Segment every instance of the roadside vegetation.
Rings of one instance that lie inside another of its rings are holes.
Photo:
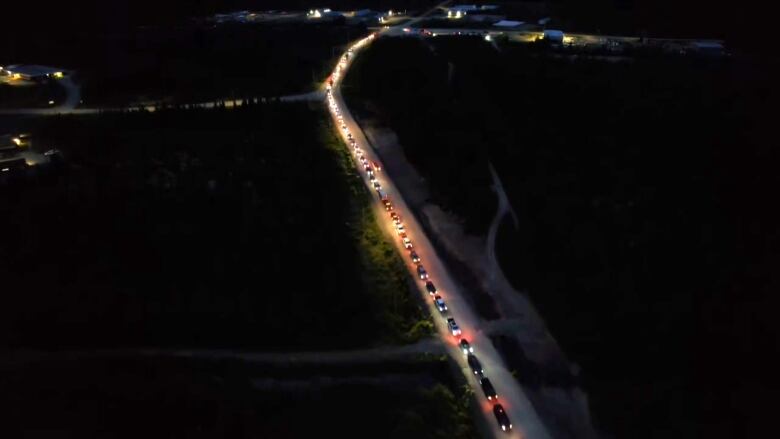
[[[434,327],[431,318],[421,307],[414,290],[415,286],[397,252],[380,229],[372,207],[373,200],[356,168],[348,148],[335,134],[336,127],[329,123],[320,125],[320,130],[322,141],[337,159],[339,168],[350,189],[351,205],[349,224],[358,243],[361,264],[360,277],[366,290],[371,291],[387,306],[383,312],[383,320],[387,321],[393,332],[386,334],[389,339],[414,342],[433,333]]]
[[[334,150],[334,139],[325,135],[325,113],[301,104],[266,105],[230,110],[170,110],[152,114],[138,113],[29,120],[25,128],[37,141],[60,148],[68,164],[64,173],[1,188],[0,225],[10,231],[0,243],[0,271],[6,292],[0,312],[0,346],[33,348],[150,346],[235,347],[269,350],[334,349],[413,341],[425,335],[425,318],[402,276],[398,257],[372,225],[366,197],[356,197],[354,182],[345,177],[344,158]]]
[[[383,438],[470,439],[476,437],[474,425],[468,414],[468,397],[453,381],[446,360],[430,359],[396,364],[272,367],[235,361],[214,361],[170,358],[70,357],[53,354],[49,357],[23,359],[17,362],[0,361],[0,404],[5,414],[4,432],[15,437],[47,436],[136,438],[141,437],[254,438],[262,437],[285,438],[327,437],[364,438],[370,432],[371,437]]]
[[[777,176],[778,153],[769,146],[770,104],[778,94],[768,87],[775,68],[763,59],[710,60],[678,57],[638,56],[620,64],[549,56],[528,45],[505,45],[501,53],[478,38],[433,38],[435,54],[415,39],[381,39],[358,58],[343,87],[351,108],[374,115],[396,131],[407,156],[429,182],[433,201],[464,219],[468,232],[484,234],[495,211],[487,163],[494,163],[520,220],[520,230],[502,223],[497,246],[499,260],[512,284],[530,295],[570,359],[581,367],[580,383],[588,393],[597,429],[615,437],[719,437],[748,436],[765,412],[760,402],[766,394],[756,375],[775,384],[773,369],[758,356],[776,357],[778,328],[771,317],[778,280],[774,266],[780,265],[776,237],[780,220],[768,201],[780,183]],[[571,381],[555,372],[519,378],[536,386]],[[524,361],[514,361],[522,375]]]

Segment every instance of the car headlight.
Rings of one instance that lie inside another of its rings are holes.
[[[505,431],[506,431],[506,426],[502,425],[502,430]]]

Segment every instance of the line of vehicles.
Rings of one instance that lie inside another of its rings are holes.
[[[349,61],[353,56],[354,52],[375,38],[375,34],[371,34],[350,47],[340,60],[326,84],[326,93],[329,107],[336,119],[338,128],[343,131],[343,135],[354,153],[360,168],[364,171],[371,185],[375,190],[384,209],[388,214],[396,233],[405,249],[409,251],[408,256],[416,267],[417,276],[424,284],[426,290],[432,299],[435,307],[446,320],[448,331],[452,336],[458,338],[458,345],[462,353],[466,356],[467,364],[479,382],[485,396],[493,405],[493,413],[499,425],[503,431],[508,432],[512,429],[512,425],[503,407],[498,401],[498,395],[474,352],[474,348],[466,338],[462,337],[462,331],[454,318],[449,315],[449,309],[444,299],[432,281],[413,245],[400,215],[396,212],[388,194],[383,189],[376,175],[382,170],[379,163],[368,159],[347,126],[332,92],[333,87],[337,85]]]

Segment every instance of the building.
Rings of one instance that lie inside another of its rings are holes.
[[[343,18],[344,14],[340,12],[333,11],[329,8],[322,8],[320,9],[313,9],[308,12],[307,18],[314,19],[334,19]]]
[[[9,135],[4,136],[0,136],[0,173],[7,173],[13,171],[23,170],[27,168],[26,160],[21,155],[22,148],[19,146],[21,143],[21,138]]]
[[[445,8],[447,18],[461,18],[469,14],[470,14],[498,9],[498,6],[492,5],[482,5],[480,6],[472,4],[473,5],[458,5]]]
[[[51,79],[58,79],[64,77],[68,72],[63,69],[38,65],[8,65],[10,66],[0,67],[0,73],[11,78],[13,80],[40,81]]]
[[[59,151],[54,149],[41,153],[36,151],[31,144],[30,136],[26,134],[18,135],[0,135],[0,172],[5,173],[16,171],[28,170],[39,165],[50,164],[53,156],[59,155]]]
[[[471,5],[467,5],[458,5],[444,8],[449,12],[450,10],[454,13],[458,11],[462,13],[470,13],[482,11],[486,11],[495,10],[499,7],[495,5],[482,5],[480,6],[472,4]]]
[[[691,48],[695,53],[706,56],[710,56],[717,57],[725,55],[726,53],[725,49],[722,42],[716,41],[696,41],[691,44]]]
[[[488,23],[493,23],[498,22],[506,18],[506,17],[502,15],[488,14],[472,14],[467,17],[468,20],[473,22]]]
[[[371,23],[382,22],[383,13],[375,11],[368,9],[361,9],[363,10],[358,10],[346,15],[352,22],[362,22]]]
[[[524,25],[525,23],[521,21],[503,20],[501,20],[497,22],[492,25],[495,26],[505,28],[509,28],[518,27]]]
[[[564,33],[560,30],[555,30],[549,29],[543,31],[542,37],[544,41],[555,43],[563,43],[564,39]]]

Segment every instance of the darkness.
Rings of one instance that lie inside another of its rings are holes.
[[[194,17],[237,10],[302,10],[325,5],[335,9],[349,9],[360,8],[421,10],[439,2],[431,0],[336,0],[332,1],[282,0],[173,0],[169,1],[135,0],[102,1],[98,0],[74,0],[69,2],[50,2],[43,6],[35,2],[13,2],[5,7],[0,28],[0,56],[4,50],[4,46],[11,47],[24,40],[53,38],[63,34],[89,33],[97,29],[119,31],[139,25],[148,25],[178,22],[184,17]],[[677,1],[673,0],[554,0],[549,3],[554,10],[575,9],[586,16],[589,22],[596,24],[614,11],[629,11],[620,19],[651,35],[670,36],[697,36],[721,38],[745,48],[767,48],[770,44],[766,29],[772,28],[767,8],[755,2],[738,2],[694,0]],[[508,4],[521,2],[488,2]]]
[[[437,56],[413,40],[380,40],[356,62],[347,79],[356,109],[367,99],[365,110],[395,129],[409,159],[430,183],[433,201],[458,214],[470,229],[483,234],[492,217],[494,199],[484,161],[489,154],[521,219],[521,233],[499,232],[498,255],[511,282],[528,292],[567,355],[583,367],[582,381],[598,428],[612,437],[754,437],[771,418],[771,395],[778,391],[776,364],[780,326],[771,318],[777,306],[780,216],[775,201],[780,161],[773,139],[773,106],[778,94],[771,80],[779,69],[771,57],[738,56],[725,63],[639,56],[627,65],[545,58],[525,47],[507,48],[499,55],[481,39],[433,39]],[[452,88],[445,84],[449,61],[456,65]],[[409,102],[420,103],[410,113]]]
[[[778,187],[776,140],[767,128],[773,126],[776,111],[767,91],[779,63],[772,57],[769,19],[774,16],[756,2],[688,0],[555,0],[550,3],[563,10],[587,11],[593,27],[608,22],[605,11],[614,9],[626,12],[624,25],[657,36],[699,36],[725,39],[728,46],[747,58],[761,59],[729,74],[738,79],[735,94],[740,94],[740,86],[750,84],[746,105],[734,110],[736,116],[751,120],[736,137],[745,143],[731,143],[732,139],[708,138],[714,147],[707,159],[715,176],[706,175],[719,196],[718,200],[694,200],[691,207],[705,202],[724,216],[724,223],[696,231],[684,214],[668,213],[670,220],[686,224],[685,232],[700,233],[706,245],[725,250],[711,256],[711,261],[690,263],[706,277],[703,267],[713,270],[712,282],[698,288],[695,306],[699,327],[685,328],[676,344],[687,350],[682,368],[695,376],[697,421],[709,424],[695,431],[716,432],[706,437],[756,437],[766,433],[756,421],[770,419],[779,387],[775,365],[764,356],[778,350],[778,326],[774,314],[777,307],[778,227],[777,191]],[[300,10],[323,5],[336,9],[368,8],[381,9],[424,9],[437,2],[430,0],[314,0],[74,0],[54,2],[11,1],[0,16],[0,64],[18,61],[19,54],[32,47],[37,54],[52,50],[54,40],[77,41],[99,34],[120,34],[134,31],[138,26],[179,24],[186,18],[244,9],[256,10],[273,9]],[[676,254],[665,263],[674,266],[671,273],[685,273],[687,254]],[[625,392],[640,400],[656,384],[649,380]],[[676,249],[674,236],[665,236],[651,245]],[[667,279],[654,279],[647,284],[663,290]],[[34,328],[28,333],[48,339],[45,328]],[[693,164],[701,159],[689,153],[683,160]],[[47,64],[47,59],[25,59],[21,62]],[[184,243],[197,247],[187,236],[175,236]],[[301,142],[311,141],[312,133],[300,134]],[[673,186],[667,193],[695,192],[690,187],[678,192]],[[652,413],[632,413],[636,418],[652,417]],[[81,292],[99,298],[100,290]],[[675,176],[682,179],[688,170],[677,170]],[[683,402],[668,401],[672,411]],[[215,224],[227,229],[221,218],[214,218]],[[20,282],[10,282],[20,290],[25,286]],[[26,296],[19,301],[35,301],[34,296]],[[443,169],[439,175],[450,175],[452,170]],[[18,386],[16,395],[24,392],[25,386]],[[114,231],[107,227],[107,240]],[[61,337],[84,335],[63,333]],[[707,123],[701,123],[700,128],[707,131]],[[12,387],[0,386],[0,393]],[[269,116],[267,124],[276,126]],[[243,121],[254,120],[254,114]],[[212,282],[220,282],[216,274]],[[9,316],[4,323],[13,323]],[[713,233],[726,230],[729,234]],[[621,431],[631,431],[631,425]]]

